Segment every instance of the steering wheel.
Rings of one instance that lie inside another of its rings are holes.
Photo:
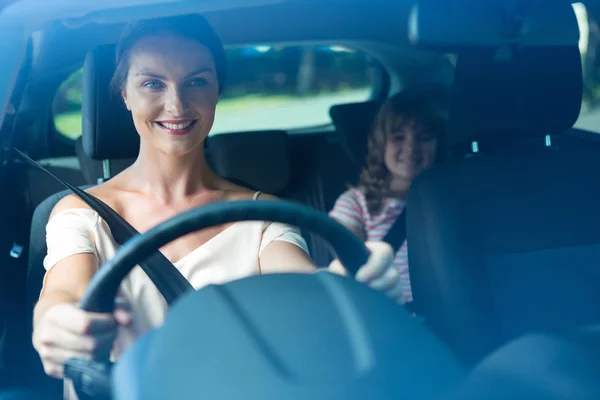
[[[133,238],[121,246],[113,258],[104,264],[93,277],[79,305],[81,309],[91,312],[112,312],[118,288],[125,277],[142,260],[163,246],[180,237],[202,229],[233,222],[246,221],[271,221],[293,225],[320,235],[329,242],[341,263],[352,276],[367,262],[369,251],[361,240],[346,228],[323,213],[302,205],[286,201],[266,200],[257,201],[245,200],[215,203],[195,208],[176,216]],[[70,360],[65,364],[65,375],[72,380],[81,400],[89,399],[110,398],[110,374],[111,366],[107,360],[94,361]]]

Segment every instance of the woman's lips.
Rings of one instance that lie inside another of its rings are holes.
[[[195,125],[198,120],[175,120],[171,121],[156,121],[155,123],[162,129],[168,133],[172,135],[184,135],[190,132]]]

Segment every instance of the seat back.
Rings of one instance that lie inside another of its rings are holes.
[[[68,190],[64,190],[48,197],[35,208],[32,218],[29,243],[27,277],[26,284],[26,310],[31,313],[27,321],[26,332],[33,332],[32,311],[38,300],[42,287],[45,272],[43,261],[47,253],[46,238],[46,226],[55,205],[64,197],[72,192]],[[26,371],[28,383],[44,388],[45,398],[52,399],[62,398],[62,382],[46,375],[39,356],[32,346],[29,339],[27,347],[23,348],[19,356],[20,367]],[[84,189],[91,186],[79,186]]]
[[[510,61],[501,61],[494,49],[476,49],[459,54],[456,67],[450,116],[450,136],[461,143],[475,142],[487,146],[505,142],[515,143],[510,152],[475,153],[466,158],[433,168],[416,179],[409,192],[407,223],[410,273],[415,305],[430,325],[466,363],[474,363],[502,344],[519,335],[538,330],[559,331],[598,321],[600,315],[600,271],[598,260],[600,256],[600,208],[600,186],[596,184],[600,171],[600,162],[594,149],[564,149],[549,145],[548,135],[558,135],[570,128],[577,119],[581,102],[582,77],[580,56],[577,45],[571,46],[515,49]],[[518,142],[523,138],[539,140],[539,151],[518,150]]]
[[[330,108],[330,116],[335,126],[342,149],[353,167],[357,172],[362,167],[366,159],[367,151],[368,138],[370,131],[378,110],[381,105],[380,101],[369,101],[360,103],[351,103],[335,105]]]
[[[37,301],[41,290],[45,271],[43,267],[43,261],[47,253],[46,238],[46,225],[54,208],[59,201],[66,196],[72,193],[70,190],[63,190],[48,197],[36,207],[33,214],[30,235],[30,241],[28,261],[27,290],[27,301],[28,309],[32,309]],[[85,190],[93,185],[78,186]]]

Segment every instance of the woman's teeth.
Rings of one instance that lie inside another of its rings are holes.
[[[190,122],[182,124],[174,124],[162,122],[159,122],[159,125],[160,124],[168,129],[175,130],[182,130],[187,128],[193,124],[195,122],[193,121]]]

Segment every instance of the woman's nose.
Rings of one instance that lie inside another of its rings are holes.
[[[182,116],[188,109],[189,105],[183,94],[177,90],[173,90],[169,95],[166,102],[166,110],[173,115],[178,116]]]

